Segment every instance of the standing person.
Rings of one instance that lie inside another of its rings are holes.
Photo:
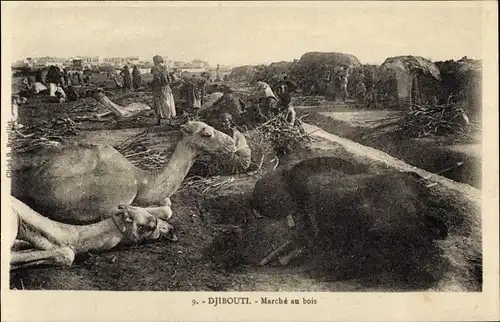
[[[59,75],[60,79],[59,83],[61,88],[65,88],[66,86],[64,74],[64,70],[61,66],[57,66],[58,71],[60,76]]]
[[[63,71],[64,86],[62,87],[68,87],[72,85],[71,82],[70,76],[66,68],[64,68]]]
[[[56,66],[52,65],[49,68],[46,78],[47,83],[49,83],[49,91],[50,97],[54,97],[56,96],[56,92],[60,84],[61,80],[61,75],[58,68]]]
[[[37,70],[35,78],[35,82],[43,84],[43,82],[42,71],[40,67],[38,70],[37,68]]]
[[[83,85],[83,71],[79,70],[76,73],[76,78],[79,85]]]
[[[133,85],[134,90],[136,90],[140,88],[142,83],[142,80],[141,73],[137,66],[134,66],[133,69],[132,73]]]
[[[347,88],[348,84],[348,73],[347,71],[343,71],[340,76],[340,92],[342,96],[342,98],[344,102],[347,100],[348,96],[348,92]]]
[[[129,69],[127,65],[126,64],[120,73],[120,74],[123,78],[123,89],[128,90],[132,89],[131,88],[131,75]]]
[[[152,84],[153,90],[153,97],[154,107],[157,115],[158,125],[162,124],[161,123],[161,119],[168,119],[171,123],[171,118],[176,116],[175,104],[171,88],[170,87],[170,79],[167,67],[163,65],[164,61],[162,57],[156,54],[153,58],[154,65],[151,70],[151,74],[153,75],[153,80]]]
[[[197,89],[199,93],[200,97],[200,109],[202,105],[203,106],[205,98],[206,92],[206,88],[207,82],[208,82],[206,77],[200,77],[198,80],[197,85]]]
[[[329,70],[328,70],[326,79],[325,80],[326,82],[325,99],[331,101],[335,101],[336,99],[336,88],[337,78],[334,69],[329,66]]]
[[[85,82],[87,85],[91,85],[91,80],[92,72],[89,66],[85,67],[82,73],[84,77]]]
[[[362,81],[360,80],[357,85],[356,88],[356,95],[359,103],[364,103],[367,90],[366,87]]]
[[[197,110],[202,107],[201,106],[201,96],[200,89],[198,84],[198,80],[194,74],[190,79],[185,79],[184,82],[184,92],[185,98],[187,102],[187,107],[190,112],[192,112]]]
[[[276,93],[279,99],[278,104],[278,108],[281,113],[285,113],[285,118],[289,124],[293,125],[295,122],[296,113],[292,105],[291,104],[291,93],[287,91],[287,88],[285,84],[281,84],[277,89]]]

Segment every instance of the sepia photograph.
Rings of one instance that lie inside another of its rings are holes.
[[[164,294],[187,294],[181,305],[188,308],[253,304],[253,310],[271,303],[285,314],[290,303],[307,310],[327,306],[330,294],[444,294],[480,295],[498,284],[498,268],[486,271],[486,257],[498,258],[498,213],[498,141],[498,132],[488,132],[487,125],[498,126],[498,63],[496,31],[497,27],[496,3],[481,1],[395,3],[390,1],[260,2],[71,2],[2,2],[2,290],[20,296],[37,291],[105,291]],[[485,74],[496,77],[493,82],[485,81]],[[485,216],[487,202],[494,204]],[[485,229],[497,229],[487,236]]]

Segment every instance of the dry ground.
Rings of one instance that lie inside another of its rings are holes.
[[[225,236],[236,233],[240,224],[263,226],[263,219],[255,219],[247,205],[238,205],[241,213],[229,216],[224,212],[225,203],[191,190],[181,190],[172,197],[174,214],[172,222],[178,232],[179,241],[175,243],[161,242],[117,249],[105,253],[81,255],[70,268],[42,267],[17,271],[11,274],[10,287],[17,289],[91,290],[207,291],[393,291],[415,289],[410,285],[395,284],[388,276],[370,276],[366,278],[345,280],[335,276],[328,278],[311,275],[308,265],[284,268],[275,266],[262,268],[245,264],[232,266],[222,256],[238,256],[238,245],[225,245],[230,251],[229,255],[216,252],[218,241]],[[83,121],[78,123],[79,133],[71,141],[113,144],[127,137],[138,133],[146,127],[152,129],[150,136],[154,146],[160,149],[171,150],[176,140],[176,134],[154,126],[154,118],[145,117],[132,122],[99,122]],[[74,103],[59,104],[46,102],[43,97],[35,97],[20,109],[21,120],[25,123],[37,122],[61,116],[75,118],[95,111],[95,101],[90,98],[84,98]],[[234,189],[227,188],[223,191],[230,197],[239,191],[249,194],[259,176],[240,175],[233,184]],[[118,92],[110,99],[119,104],[135,101],[151,104],[151,96],[149,92],[124,93]],[[275,227],[276,239],[264,247],[271,249],[279,246],[280,237],[286,238],[288,233],[282,223],[269,222],[269,227]],[[248,243],[257,246],[262,242],[262,236],[256,233]],[[263,249],[254,248],[251,253],[264,254]],[[336,151],[337,147],[330,145],[328,149]]]
[[[465,134],[442,137],[412,138],[403,138],[391,135],[380,130],[374,130],[375,127],[385,124],[388,119],[402,115],[402,111],[367,109],[356,105],[352,102],[333,104],[329,101],[329,105],[323,104],[319,106],[304,106],[297,108],[297,115],[304,116],[304,121],[318,126],[329,132],[381,150],[408,163],[433,173],[437,173],[447,169],[442,175],[456,181],[466,183],[481,190],[481,168],[482,164],[481,157],[481,125],[479,121],[473,121],[471,131]],[[461,166],[455,166],[460,162]]]

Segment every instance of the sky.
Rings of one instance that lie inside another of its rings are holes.
[[[482,13],[480,2],[405,2],[401,3],[385,2],[266,2],[248,3],[238,2],[140,3],[72,3],[17,2],[9,5],[7,15],[12,24],[12,60],[44,56],[68,57],[77,56],[102,56],[107,57],[138,56],[142,59],[150,59],[155,53],[173,60],[189,61],[195,59],[207,60],[210,64],[234,65],[268,63],[276,61],[299,59],[302,54],[311,51],[351,53],[363,63],[381,63],[388,57],[400,55],[417,55],[434,60],[458,59],[462,57],[481,58],[482,45],[481,41]]]

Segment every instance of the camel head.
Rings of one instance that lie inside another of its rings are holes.
[[[122,231],[124,235],[128,236],[130,240],[137,242],[151,240],[158,240],[164,238],[171,241],[177,241],[178,239],[174,231],[173,226],[169,224],[166,220],[160,219],[148,212],[145,208],[129,206],[130,205],[119,205],[120,213],[117,215],[121,217],[123,227]],[[172,216],[172,212],[170,211],[168,216],[167,220]]]
[[[185,139],[187,139],[190,145],[194,147],[199,151],[210,153],[232,154],[236,151],[234,139],[226,134],[202,122],[196,121],[189,121],[182,125],[181,126],[181,131],[183,134]]]
[[[87,97],[92,97],[98,100],[106,96],[106,95],[103,89],[101,88],[93,88],[86,90],[86,92],[85,93]]]

